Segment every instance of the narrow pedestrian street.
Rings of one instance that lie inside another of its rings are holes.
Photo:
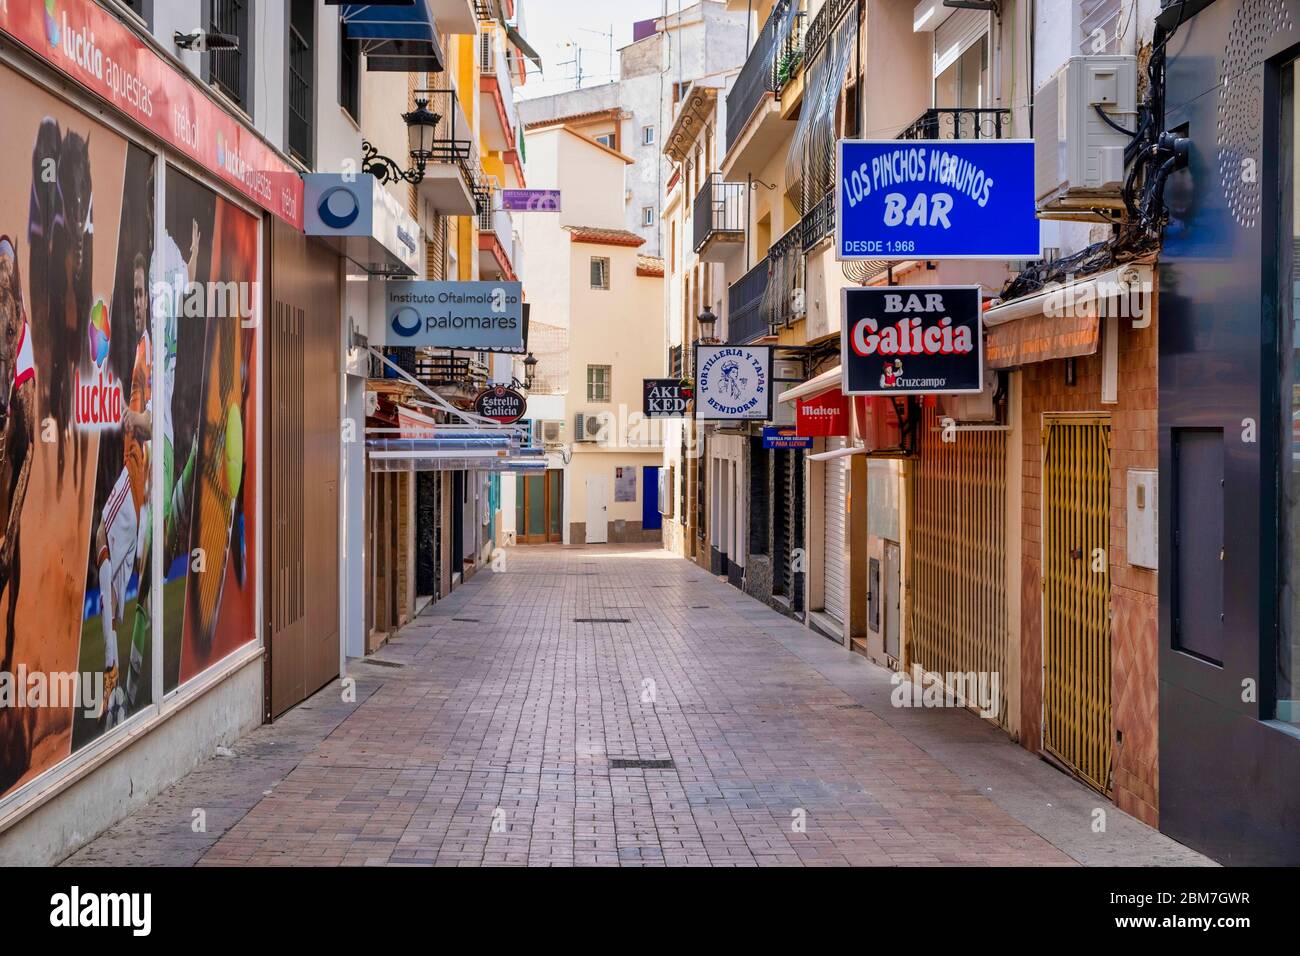
[[[485,571],[426,611],[370,659],[348,663],[356,700],[333,683],[284,717],[239,739],[66,861],[74,865],[813,865],[1044,865],[1203,864],[1209,861],[1129,817],[1094,792],[1047,765],[968,711],[893,707],[889,674],[680,559],[649,546],[538,547],[508,550],[503,571]]]

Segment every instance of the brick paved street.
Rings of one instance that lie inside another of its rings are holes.
[[[279,721],[248,735],[69,859],[72,864],[669,865],[1161,864],[1207,862],[1126,815],[966,712],[892,708],[888,673],[779,615],[692,565],[655,549],[512,549],[504,573],[483,573],[418,618],[370,661],[352,663],[357,699],[348,703],[334,684]],[[615,768],[618,758],[674,762],[665,769]],[[1094,809],[1106,810],[1106,832],[1093,833]],[[193,830],[196,809],[205,811],[206,832]],[[578,618],[626,619],[627,623],[580,623]]]

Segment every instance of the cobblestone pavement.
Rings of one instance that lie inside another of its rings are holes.
[[[247,736],[70,858],[69,864],[672,865],[1186,864],[1208,861],[1134,820],[965,711],[894,709],[888,673],[764,606],[686,562],[649,548],[512,549],[504,573],[483,573],[424,613],[367,662],[354,662],[355,701],[346,701],[335,683],[280,720]],[[619,760],[672,761],[667,767],[623,768]],[[1095,809],[1105,810],[1106,832],[1094,833]],[[195,833],[196,809],[204,811],[206,830]]]

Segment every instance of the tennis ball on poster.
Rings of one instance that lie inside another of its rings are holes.
[[[225,457],[227,485],[232,499],[238,495],[242,478],[244,459],[244,437],[242,419],[238,405],[232,404],[228,411],[225,432]]]

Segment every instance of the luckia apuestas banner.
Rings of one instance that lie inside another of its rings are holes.
[[[836,230],[837,257],[842,260],[980,258],[1037,258],[1041,252],[1039,223],[1035,215],[1034,178],[1034,145],[1031,140],[980,140],[875,141],[843,140],[838,143]]]

